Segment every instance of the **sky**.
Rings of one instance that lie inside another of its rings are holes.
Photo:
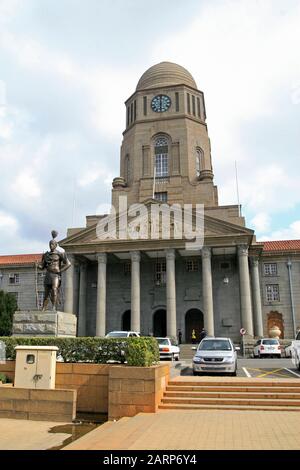
[[[291,239],[300,238],[300,52],[300,0],[117,0],[0,0],[0,254],[34,253],[46,251],[52,228],[58,229],[60,239],[65,236],[67,227],[85,227],[85,215],[100,213],[103,205],[110,203],[112,178],[119,175],[119,153],[125,122],[125,101],[134,91],[139,78],[147,68],[161,61],[176,62],[189,70],[205,95],[208,129],[211,142],[215,183],[219,187],[219,204],[237,204],[235,161],[238,175],[239,198],[247,226],[255,230],[258,240]]]

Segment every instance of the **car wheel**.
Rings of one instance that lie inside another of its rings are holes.
[[[258,356],[256,356],[260,359],[261,359],[261,355],[259,351],[258,354]]]
[[[237,376],[237,370],[235,370],[231,375],[235,377]]]
[[[195,376],[199,375],[199,373],[193,370],[193,375]]]
[[[176,361],[179,361],[179,357],[178,354],[175,358]]]
[[[300,361],[298,356],[297,353],[295,357],[296,359],[296,367],[300,372]]]

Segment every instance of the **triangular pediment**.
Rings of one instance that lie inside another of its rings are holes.
[[[99,222],[76,233],[69,236],[60,242],[61,247],[65,247],[75,245],[97,245],[111,241],[123,241],[121,243],[132,242],[133,238],[129,235],[128,231],[124,230],[124,217],[127,218],[127,226],[139,225],[141,230],[140,239],[144,240],[153,240],[153,222],[151,210],[149,210],[150,206],[154,211],[158,209],[159,204],[151,199],[145,202],[144,206],[147,210],[143,213],[138,213],[134,215],[127,212],[126,214],[118,214],[112,227],[108,231],[108,224],[105,228],[105,236],[103,239],[103,232],[105,223],[105,219],[99,217]],[[204,227],[204,237],[207,241],[210,238],[226,237],[253,236],[254,231],[242,226],[206,215],[202,216],[197,213],[198,221]],[[170,212],[170,240],[179,238],[174,236],[175,227],[178,228],[178,222],[180,219],[180,209],[178,205],[178,211]],[[185,221],[186,225],[184,225],[184,218],[182,215],[181,222],[182,231],[184,234],[184,227],[194,231],[196,227],[196,212],[194,208],[189,221]],[[162,231],[165,227],[162,222],[161,218],[157,229],[159,234],[158,239],[162,239]]]

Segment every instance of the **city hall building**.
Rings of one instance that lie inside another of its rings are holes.
[[[146,209],[164,204],[183,208],[187,204],[192,205],[191,229],[194,227],[198,204],[204,204],[204,244],[198,249],[192,249],[185,238],[174,237],[176,225],[174,211],[170,211],[170,237],[151,237],[152,219],[143,220],[149,237],[99,237],[99,226],[106,216],[92,215],[86,216],[86,227],[68,229],[67,237],[59,243],[68,255],[73,267],[64,273],[63,292],[64,311],[78,315],[78,336],[102,336],[113,330],[132,330],[157,336],[177,336],[180,328],[184,342],[190,342],[193,328],[198,336],[203,326],[210,335],[231,337],[235,341],[239,341],[242,327],[250,337],[266,336],[273,325],[279,326],[282,338],[293,338],[295,332],[300,326],[300,241],[273,242],[257,243],[253,229],[247,228],[238,205],[221,206],[218,202],[218,190],[214,182],[210,143],[207,127],[204,95],[189,72],[178,64],[163,62],[148,69],[139,80],[135,91],[126,101],[126,122],[120,156],[120,175],[112,182],[112,205],[116,210],[116,228],[124,215],[119,202],[126,199],[128,207],[142,203]],[[41,277],[34,269],[36,260],[29,257],[27,265],[14,264],[13,257],[0,256],[0,288],[17,293],[20,308],[32,308],[41,303],[43,292]],[[31,275],[32,293],[32,306],[28,300],[20,305],[22,289],[15,280],[26,272]],[[160,217],[159,235],[164,228]],[[132,220],[132,213],[126,212],[127,220]],[[4,261],[10,258],[10,265]]]

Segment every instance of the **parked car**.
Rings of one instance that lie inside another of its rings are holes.
[[[211,373],[224,373],[236,376],[237,370],[237,352],[235,352],[241,348],[235,348],[230,338],[215,337],[207,337],[202,340],[198,346],[197,351],[193,359],[193,375],[199,375],[204,372]]]
[[[132,331],[113,331],[104,336],[107,338],[119,338],[136,337],[140,337],[140,333]]]
[[[176,340],[172,338],[166,337],[156,337],[159,347],[160,360],[167,359],[175,360],[178,361],[179,359],[180,353],[180,349]]]
[[[284,352],[284,356],[287,358],[291,358],[292,356],[293,343],[291,343],[291,344],[285,347]]]
[[[300,371],[300,332],[299,330],[294,341],[292,341],[291,347],[292,359],[293,363],[298,370]]]
[[[279,340],[274,338],[263,338],[258,340],[254,348],[253,354],[255,358],[274,357],[281,358],[281,346]]]

